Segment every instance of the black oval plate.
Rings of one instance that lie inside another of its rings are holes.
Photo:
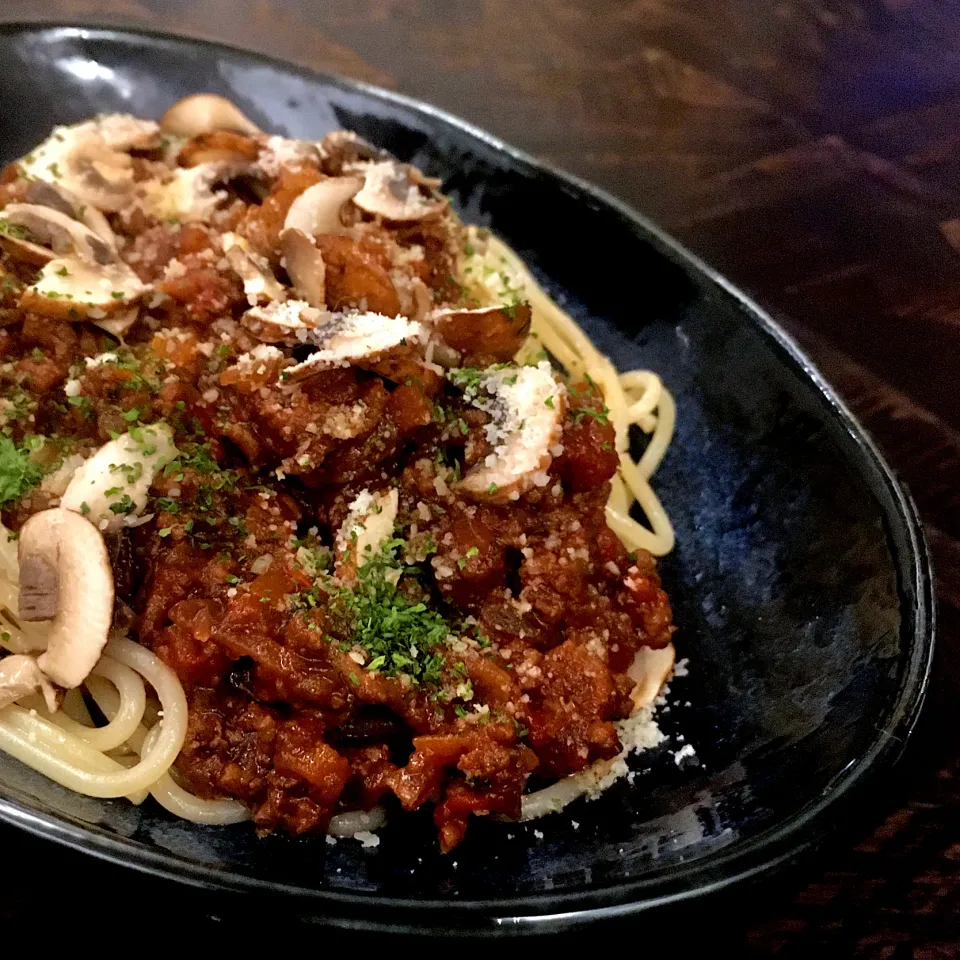
[[[661,722],[671,742],[635,763],[636,774],[600,798],[529,826],[476,822],[464,844],[446,858],[437,853],[428,814],[395,818],[374,850],[350,841],[256,839],[250,827],[200,828],[174,820],[149,801],[143,808],[77,797],[0,754],[0,817],[32,832],[123,864],[207,887],[291,894],[306,913],[343,923],[379,928],[550,929],[675,902],[770,870],[816,844],[852,786],[896,758],[918,715],[934,646],[931,571],[915,509],[861,428],[792,342],[760,309],[647,221],[596,189],[545,167],[445,114],[395,95],[217,45],[149,34],[84,28],[13,26],[0,31],[0,123],[4,160],[24,154],[54,125],[113,110],[154,118],[183,94],[207,90],[227,95],[266,130],[313,138],[345,126],[440,178],[466,220],[491,226],[526,257],[546,285],[622,368],[649,367],[659,371],[678,400],[678,434],[655,483],[676,525],[678,547],[661,565],[691,674],[673,685],[675,704]],[[674,761],[684,742],[695,747],[697,757]]]

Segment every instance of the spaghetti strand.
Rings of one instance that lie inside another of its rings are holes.
[[[673,436],[676,412],[673,398],[656,373],[648,370],[634,370],[618,373],[611,361],[596,348],[576,322],[540,286],[520,257],[504,242],[484,231],[469,227],[471,247],[481,252],[485,268],[470,273],[481,278],[470,291],[482,301],[496,301],[496,294],[482,279],[505,269],[513,287],[522,289],[532,308],[531,337],[517,355],[517,363],[529,362],[536,359],[538,343],[563,369],[570,380],[590,379],[600,388],[615,432],[615,448],[620,457],[617,475],[613,478],[606,513],[608,524],[629,550],[644,549],[659,557],[673,550],[675,535],[668,515],[648,482],[662,462]],[[637,461],[630,452],[630,425],[636,425],[651,438]],[[634,505],[646,517],[647,527],[630,515]]]

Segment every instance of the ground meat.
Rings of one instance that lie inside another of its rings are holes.
[[[370,249],[347,237],[332,235],[326,235],[319,238],[317,245],[322,254],[326,268],[325,278],[327,302],[330,309],[341,310],[352,308],[371,311],[394,317],[400,312],[399,297],[390,278],[388,271]]]
[[[543,680],[535,705],[529,712],[530,733],[529,740],[540,762],[539,771],[547,775],[562,776],[581,770],[594,760],[612,757],[619,752],[620,744],[611,719],[623,715],[626,705],[618,702],[617,688],[610,670],[582,646],[569,640],[544,655],[540,670]]]
[[[294,170],[283,170],[271,191],[260,204],[250,206],[237,228],[237,232],[247,239],[255,251],[275,263],[279,263],[279,235],[290,207],[295,199],[305,190],[322,179],[322,174],[309,167],[300,167]]]
[[[606,524],[605,507],[618,461],[615,433],[595,384],[571,385],[561,436],[543,478],[516,502],[474,502],[460,493],[463,474],[495,453],[496,424],[431,364],[419,340],[293,381],[284,378],[286,367],[311,353],[306,338],[266,348],[240,320],[250,305],[240,279],[224,258],[222,233],[234,231],[286,282],[277,242],[292,201],[324,176],[312,160],[231,185],[211,223],[156,223],[142,209],[111,217],[122,257],[154,291],[121,343],[88,322],[52,322],[19,309],[20,290],[35,274],[0,251],[0,375],[5,433],[17,456],[52,465],[160,418],[172,428],[180,456],[155,476],[147,509],[116,545],[118,594],[135,609],[134,635],[179,675],[189,702],[188,736],[175,767],[182,784],[203,798],[229,797],[248,805],[260,831],[323,831],[334,814],[387,802],[412,810],[431,803],[441,847],[449,851],[462,839],[472,815],[518,816],[528,777],[565,777],[621,750],[614,722],[630,714],[629,667],[639,646],[663,647],[672,637],[671,609],[649,553],[630,555]],[[436,307],[458,308],[439,322],[450,352],[466,363],[508,362],[526,338],[532,314],[526,304],[506,304],[481,326],[454,275],[464,252],[464,231],[450,212],[420,223],[390,225],[347,203],[338,232],[315,238],[325,263],[327,306],[423,319]],[[343,560],[359,532],[347,526],[358,502],[394,504],[384,535],[389,552],[365,564]],[[223,133],[193,139],[180,154],[184,165],[224,148],[263,159],[256,139]],[[35,484],[3,512],[14,529],[58,496]],[[20,199],[25,185],[11,168],[0,179],[0,202]],[[141,180],[162,160],[158,151],[136,159],[135,174]],[[334,562],[351,577],[330,577]]]

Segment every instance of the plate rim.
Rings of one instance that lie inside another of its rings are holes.
[[[800,377],[811,383],[852,445],[850,461],[879,502],[902,602],[911,608],[899,631],[909,643],[904,675],[887,723],[865,751],[832,779],[818,799],[805,805],[787,821],[767,829],[737,846],[673,868],[666,885],[659,877],[621,881],[589,890],[526,894],[478,900],[432,898],[397,900],[378,892],[323,890],[241,875],[186,861],[173,854],[22,806],[0,793],[0,820],[32,834],[117,865],[203,889],[237,893],[269,892],[292,897],[306,907],[349,908],[351,913],[313,913],[316,920],[367,930],[424,932],[401,915],[417,910],[454,934],[552,932],[605,919],[627,917],[705,897],[772,872],[807,855],[823,841],[842,807],[866,779],[893,765],[902,754],[918,720],[929,684],[936,642],[936,607],[930,551],[916,504],[860,422],[797,343],[761,305],[646,216],[602,188],[546,162],[439,107],[392,90],[229,43],[198,36],[145,27],[53,18],[0,22],[0,35],[51,34],[123,44],[146,41],[169,48],[181,45],[220,50],[350,92],[391,103],[455,129],[526,169],[571,190],[579,201],[610,208],[654,245],[660,254],[705,279],[735,302],[745,321],[767,336]],[[360,911],[374,903],[387,915],[373,919]],[[669,885],[668,891],[648,896],[646,890]]]

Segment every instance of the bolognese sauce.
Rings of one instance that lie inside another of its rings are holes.
[[[173,770],[177,783],[200,799],[230,798],[247,806],[259,831],[323,832],[333,815],[387,804],[413,810],[431,803],[442,850],[460,843],[474,814],[519,818],[527,783],[567,777],[622,752],[616,724],[632,711],[630,668],[638,651],[671,643],[671,611],[650,552],[628,550],[607,523],[607,507],[621,455],[601,386],[592,378],[565,380],[530,339],[531,304],[489,264],[475,266],[497,297],[481,301],[471,275],[472,239],[430,178],[347,133],[330,134],[317,144],[222,129],[171,137],[146,122],[127,136],[94,131],[118,174],[80,174],[62,158],[58,177],[28,161],[8,166],[0,185],[0,377],[3,399],[0,486],[4,523],[15,532],[34,514],[68,504],[99,527],[109,550],[116,597],[114,621],[175,672],[187,696],[187,733]],[[143,454],[106,465],[113,479],[89,501],[69,492],[77,472],[111,442]],[[83,283],[116,284],[98,300]],[[160,460],[160,428],[172,446]]]

